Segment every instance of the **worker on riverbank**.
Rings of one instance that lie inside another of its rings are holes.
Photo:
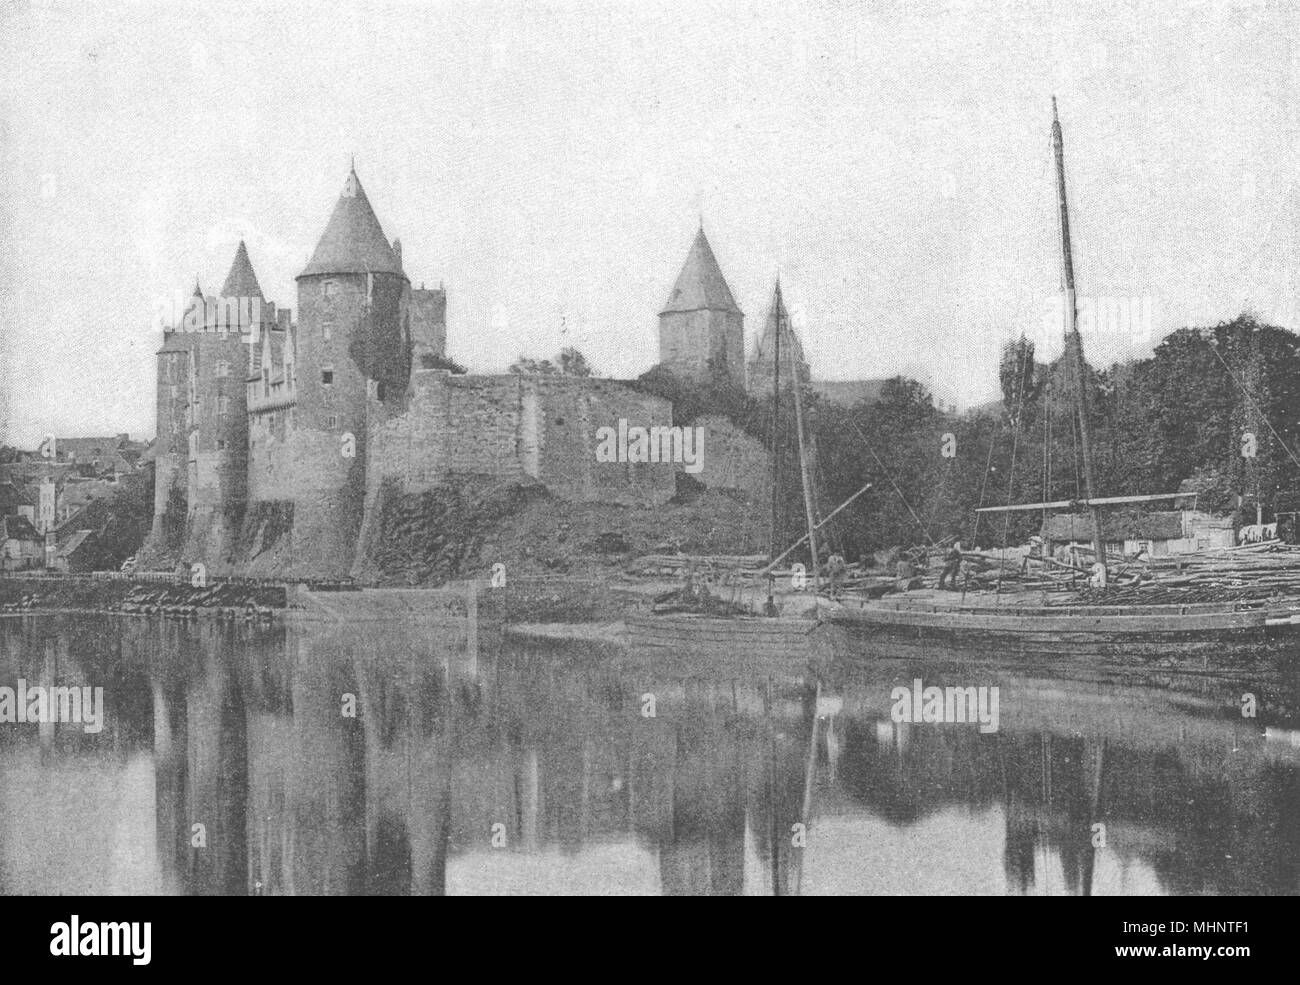
[[[838,598],[844,586],[848,573],[848,565],[840,554],[831,554],[827,562],[827,567],[829,586],[829,594],[832,599]]]
[[[958,587],[956,583],[962,559],[961,544],[958,540],[947,553],[945,557],[945,562],[939,578],[938,587],[941,591],[945,586],[945,580],[949,580],[949,590],[956,591]]]

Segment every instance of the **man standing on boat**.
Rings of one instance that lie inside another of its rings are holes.
[[[832,599],[838,598],[844,586],[848,573],[847,564],[841,554],[831,554],[828,559],[827,566],[829,585],[829,594]]]
[[[945,580],[949,580],[949,590],[957,591],[957,579],[962,558],[961,543],[956,541],[945,556],[945,563],[939,578],[938,587],[941,591],[945,586]]]

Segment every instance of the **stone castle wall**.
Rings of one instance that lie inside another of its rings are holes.
[[[248,375],[250,346],[239,333],[197,333],[190,349],[189,387],[191,428],[188,440],[188,530],[182,553],[184,560],[203,560],[211,572],[228,572],[234,564],[233,553],[247,496],[248,425],[246,380]]]
[[[154,515],[149,544],[158,550],[164,547],[163,519],[175,489],[188,499],[186,459],[188,446],[186,430],[186,407],[188,396],[188,349],[180,344],[179,338],[168,338],[166,347],[158,353],[158,370],[156,392],[156,414]]]
[[[538,480],[562,497],[580,501],[620,502],[629,505],[659,505],[675,495],[674,468],[671,463],[603,463],[596,461],[597,429],[603,426],[617,427],[620,417],[635,426],[671,425],[671,404],[660,398],[643,394],[610,380],[508,375],[458,376],[441,369],[414,372],[408,409],[371,430],[368,493],[386,478],[399,479],[408,492],[418,492],[459,475],[490,476],[505,481]]]
[[[442,369],[413,372],[406,411],[384,418],[372,392],[363,545],[374,537],[381,490],[386,481],[395,481],[404,494],[418,493],[461,477],[491,477],[503,483],[540,481],[557,496],[578,501],[614,502],[632,506],[660,506],[675,495],[675,473],[680,467],[672,463],[605,463],[596,461],[597,430],[604,426],[617,428],[620,417],[633,426],[671,426],[671,405],[663,399],[643,394],[610,380],[504,375],[454,375]]]
[[[694,421],[696,425],[704,428],[703,469],[694,477],[710,489],[740,494],[753,502],[767,502],[770,495],[772,463],[770,454],[761,442],[735,425],[728,418],[717,416],[705,416]]]

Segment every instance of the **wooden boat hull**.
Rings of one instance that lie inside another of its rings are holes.
[[[1300,609],[1257,606],[1243,607],[1231,603],[1176,606],[1094,606],[996,609],[894,604],[865,601],[856,604],[819,599],[818,610],[821,619],[847,630],[853,638],[893,644],[999,653],[1152,657],[1272,653],[1293,648],[1300,653]]]
[[[677,614],[641,614],[630,616],[625,620],[628,642],[635,647],[670,649],[679,652],[748,655],[765,658],[806,657],[812,653],[824,627],[815,618],[740,616],[726,618],[681,613]]]

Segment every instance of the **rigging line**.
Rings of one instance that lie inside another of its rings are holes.
[[[1045,503],[1051,500],[1050,490],[1051,482],[1051,418],[1050,379],[1044,383],[1043,391],[1044,397],[1044,437],[1043,460],[1043,502]],[[1046,507],[1043,509],[1043,525],[1046,525],[1048,516]]]
[[[825,519],[821,519],[820,511],[815,511],[815,520],[819,528],[825,523],[827,543],[834,549],[830,552],[843,555],[845,539],[840,533],[838,522],[832,525],[829,521],[833,518],[833,513]],[[813,444],[814,456],[814,482],[822,482],[822,489],[828,489],[830,485],[826,482],[825,473],[821,470],[820,456],[816,455],[815,439]]]
[[[926,538],[933,545],[937,543],[930,534],[924,523],[912,508],[888,469],[876,453],[868,440],[851,416],[849,421],[880,468],[885,474],[900,499],[919,527]]]
[[[933,526],[939,507],[942,502],[948,476],[951,469],[941,464],[939,467],[941,473],[939,485],[933,501],[933,505],[930,512],[929,521]]]
[[[1020,360],[1017,376],[1018,391],[1017,398],[1017,409],[1013,426],[1013,445],[1008,480],[1007,503],[1011,502],[1014,489],[1014,479],[1020,429],[1020,421],[1024,406],[1024,382],[1025,348],[1021,347]],[[1004,526],[1002,550],[1002,557],[1000,558],[997,597],[1000,605],[1000,590],[1004,568],[1006,546],[1009,534],[1010,512],[1004,516]]]
[[[1084,498],[1080,481],[1078,417],[1076,412],[1071,411],[1070,416],[1073,451],[1072,461],[1076,488],[1076,500]]]
[[[1243,395],[1272,434],[1294,463],[1300,468],[1300,461],[1273,427],[1263,411],[1233,372],[1218,350],[1217,345],[1212,343],[1210,347],[1223,366],[1228,374],[1242,391]]]
[[[973,526],[971,541],[973,547],[977,544],[978,527],[981,514],[977,511],[984,505],[989,473],[991,469],[991,461],[993,452],[996,445],[1001,426],[1001,420],[996,420],[993,434],[990,438],[983,479],[981,485],[979,498]]]

